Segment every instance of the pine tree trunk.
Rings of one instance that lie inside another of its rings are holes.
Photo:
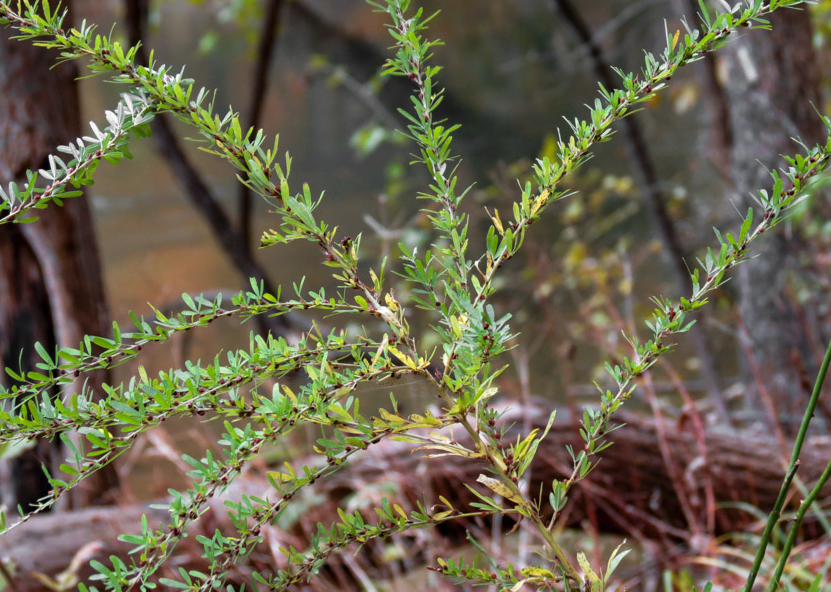
[[[108,334],[108,317],[100,262],[89,205],[86,196],[68,199],[62,208],[52,207],[38,211],[39,219],[35,224],[0,226],[0,350],[4,367],[32,369],[37,360],[32,344],[39,341],[52,351],[56,345],[77,347],[84,334]],[[8,29],[0,32],[0,183],[25,180],[25,170],[44,168],[48,156],[58,145],[67,143],[81,134],[77,71],[71,64],[64,64],[52,70],[56,55],[28,42],[12,41]],[[26,507],[47,492],[49,487],[42,475],[41,464],[52,465],[59,452],[54,444],[42,443],[13,462],[13,499],[7,499],[12,491],[5,491],[3,501],[13,507],[19,503]],[[72,506],[81,507],[99,499],[117,483],[115,472],[108,468],[73,495]],[[88,387],[99,390],[105,374],[89,376]]]

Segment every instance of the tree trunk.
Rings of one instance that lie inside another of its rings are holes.
[[[810,146],[824,140],[826,129],[814,108],[822,105],[819,87],[819,73],[812,45],[812,34],[808,10],[779,10],[770,19],[773,31],[755,31],[733,43],[724,54],[732,140],[731,160],[735,194],[732,199],[743,213],[754,204],[749,193],[772,185],[768,170],[787,166],[781,156],[796,153],[801,148],[791,139],[797,137]],[[788,271],[797,269],[796,242],[781,230],[761,243],[754,261],[740,267],[738,278],[741,314],[747,326],[757,367],[763,370],[760,374],[746,373],[750,380],[761,379],[780,402],[779,412],[799,401],[800,377],[791,361],[796,356],[802,361],[808,376],[814,376],[819,363],[808,349],[807,323],[801,322],[793,299],[786,296]]]
[[[52,206],[39,212],[40,219],[34,224],[15,226],[7,225],[0,228],[0,348],[3,366],[31,371],[38,358],[32,345],[39,340],[50,352],[56,345],[77,347],[84,334],[106,334],[110,331],[100,263],[89,205],[85,195],[67,200],[62,208]],[[80,110],[75,68],[67,63],[50,70],[57,56],[27,42],[11,41],[8,29],[0,32],[0,145],[0,182],[25,180],[25,170],[44,168],[49,153],[54,153],[57,145],[66,143],[81,135]],[[13,508],[18,503],[26,507],[45,494],[49,487],[42,475],[41,464],[52,465],[50,457],[59,454],[55,445],[43,443],[14,461],[15,499],[2,499]],[[118,482],[114,470],[107,469],[78,489],[72,499],[73,506],[84,506],[100,498]],[[97,391],[105,377],[104,373],[90,374],[87,385]]]
[[[39,342],[52,346],[55,342],[46,288],[42,281],[40,267],[20,228],[10,225],[0,228],[0,353],[3,367],[18,369],[18,364],[27,369],[33,369],[37,357],[32,343]],[[43,461],[50,465],[50,444],[40,443],[36,447],[27,451],[10,463],[2,463],[3,476],[0,480],[0,500],[13,508],[19,502],[26,510],[50,489],[40,465]],[[0,105],[3,100],[0,92]]]

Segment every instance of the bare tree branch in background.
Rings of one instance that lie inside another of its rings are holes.
[[[265,13],[262,23],[257,51],[257,57],[252,77],[252,86],[248,111],[247,128],[259,128],[262,116],[262,111],[268,84],[268,73],[275,52],[274,48],[281,25],[281,17],[283,5],[283,0],[265,0]],[[237,197],[238,207],[238,224],[240,233],[245,241],[244,245],[246,249],[250,251],[252,204],[254,197],[245,185],[240,184]]]
[[[622,121],[623,132],[630,149],[629,154],[640,181],[640,186],[653,219],[658,228],[664,245],[668,249],[671,266],[676,276],[677,284],[685,289],[690,287],[690,275],[685,263],[687,256],[665,204],[665,197],[659,189],[658,177],[643,134],[636,118],[628,117]],[[601,83],[608,89],[617,87],[617,81],[613,78],[611,65],[604,59],[601,47],[577,9],[567,0],[554,0],[555,5],[581,42],[587,48],[594,72]],[[727,423],[729,418],[722,391],[718,382],[715,365],[702,324],[701,319],[690,332],[697,356],[701,362],[702,374],[707,390],[720,421]]]
[[[186,195],[208,223],[221,248],[231,260],[246,283],[248,278],[254,278],[263,282],[267,292],[275,293],[276,289],[261,266],[253,257],[247,246],[247,237],[232,225],[231,221],[183,150],[172,130],[169,120],[165,114],[158,114],[151,125],[154,140],[164,160],[170,168]],[[129,42],[134,45],[144,38],[148,9],[147,0],[126,0],[125,3]],[[283,334],[292,327],[282,315],[277,317],[260,317],[269,329],[276,334]],[[137,54],[138,60],[146,63],[147,55],[142,45]]]

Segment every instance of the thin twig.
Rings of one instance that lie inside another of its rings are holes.
[[[666,427],[657,397],[652,384],[651,373],[647,372],[643,377],[643,390],[649,403],[655,422],[657,442],[660,453],[678,499],[680,507],[684,515],[690,531],[691,538],[698,538],[702,530],[700,522],[691,504],[685,482],[678,468],[678,464],[673,457],[668,441]]]
[[[253,83],[248,110],[248,120],[246,128],[259,129],[262,116],[263,106],[268,84],[268,72],[275,53],[274,48],[278,34],[281,28],[283,0],[264,0],[266,5],[260,33],[256,60],[252,78]],[[238,211],[238,224],[239,232],[244,241],[244,249],[250,253],[251,224],[253,195],[245,184],[239,184],[237,197]]]
[[[705,492],[706,508],[706,532],[711,535],[715,534],[716,504],[708,458],[705,429],[700,413],[688,390],[678,374],[670,363],[663,358],[660,362],[683,400],[686,413],[690,418],[693,428],[693,433],[701,462],[704,469],[701,476],[697,478]]]

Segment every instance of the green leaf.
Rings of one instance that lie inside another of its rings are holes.
[[[55,365],[50,355],[45,348],[40,342],[35,342],[34,346],[37,352],[40,356],[50,367],[54,367]]]

